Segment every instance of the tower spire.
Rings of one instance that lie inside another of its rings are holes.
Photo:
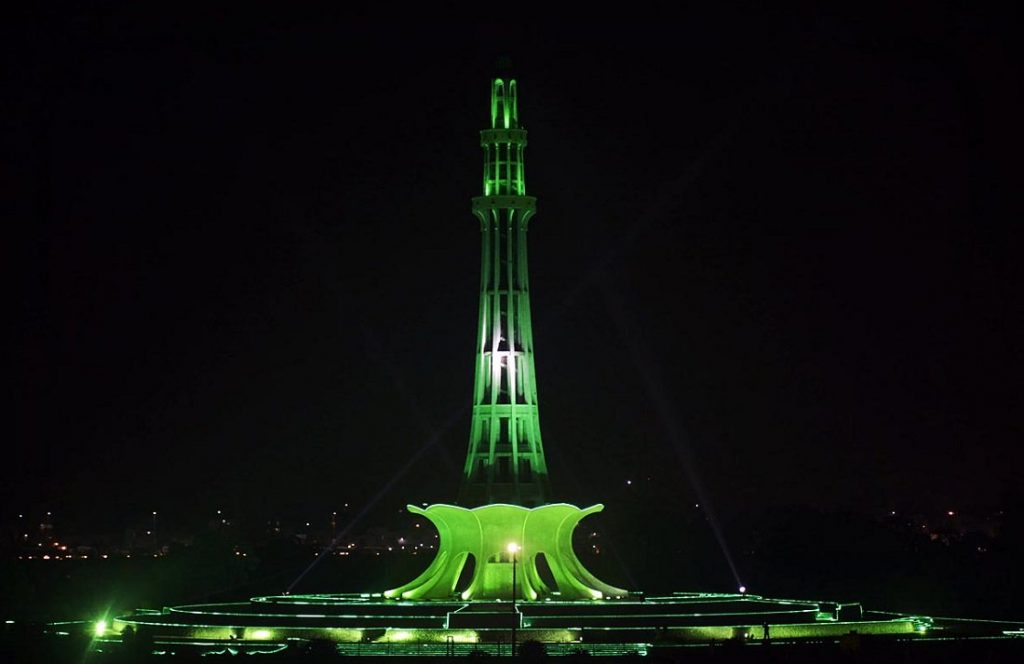
[[[544,504],[548,498],[548,481],[538,416],[527,262],[527,226],[536,209],[536,198],[526,195],[523,151],[527,144],[527,131],[519,127],[516,80],[495,78],[491,81],[490,128],[480,131],[484,160],[482,195],[472,199],[472,211],[479,220],[482,240],[480,304],[471,432],[460,498],[462,505],[478,505],[503,502],[529,506]]]
[[[491,100],[491,129],[518,129],[518,120],[516,96],[516,80],[510,78],[507,82],[501,78],[495,78],[492,83]]]

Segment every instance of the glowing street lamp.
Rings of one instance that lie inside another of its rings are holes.
[[[513,568],[512,569],[513,573],[512,578],[512,595],[513,607],[515,606],[516,592],[516,572],[517,554],[520,550],[519,544],[512,542],[507,545],[507,551],[512,557]]]
[[[517,555],[520,549],[519,545],[514,542],[510,542],[507,546],[507,551],[512,557],[512,618],[511,651],[511,655],[515,658],[516,650],[516,631],[518,620],[518,616],[516,608],[516,577]]]

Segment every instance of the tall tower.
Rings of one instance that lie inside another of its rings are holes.
[[[471,432],[459,504],[408,505],[409,512],[427,517],[438,530],[437,554],[427,569],[412,581],[384,592],[385,597],[408,600],[453,598],[456,594],[463,599],[597,599],[626,596],[628,591],[605,584],[588,571],[573,551],[572,533],[582,519],[603,509],[600,503],[583,509],[569,504],[548,502],[548,477],[539,427],[527,265],[527,226],[535,211],[535,198],[526,195],[523,154],[527,132],[519,127],[515,81],[496,78],[491,82],[491,127],[480,132],[484,156],[483,195],[473,198],[472,208],[480,223],[482,242],[480,307]],[[468,587],[458,586],[469,560],[474,560]],[[543,559],[551,577],[541,574]]]
[[[523,152],[527,144],[527,131],[519,127],[515,79],[494,78],[490,89],[490,128],[480,132],[484,156],[482,195],[472,198],[472,211],[479,221],[482,238],[480,304],[470,438],[459,502],[466,507],[501,502],[534,507],[548,500],[548,481],[539,422],[534,362],[527,261],[527,227],[535,211],[536,198],[526,195]]]

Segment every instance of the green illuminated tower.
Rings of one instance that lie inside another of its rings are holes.
[[[603,509],[600,503],[583,509],[564,503],[548,503],[548,484],[538,416],[528,284],[526,238],[528,223],[535,211],[535,198],[526,195],[523,156],[527,134],[518,124],[515,81],[496,79],[491,82],[491,127],[480,132],[485,156],[482,196],[473,198],[473,212],[479,219],[482,237],[482,268],[476,368],[471,432],[459,505],[436,504],[423,508],[410,504],[407,509],[430,520],[438,530],[438,551],[428,568],[407,584],[385,591],[385,597],[404,600],[449,599],[457,595],[463,599],[597,599],[626,597],[627,591],[602,582],[586,569],[572,549],[572,533],[582,519]],[[465,566],[472,558],[473,572],[467,588],[456,587]],[[547,578],[541,571],[545,566],[551,575]]]
[[[526,195],[523,152],[527,144],[527,131],[519,127],[515,80],[497,79],[492,80],[490,100],[490,128],[480,131],[484,153],[483,194],[472,199],[472,209],[480,223],[482,244],[480,308],[471,432],[459,503],[469,506],[497,503],[537,506],[547,502],[548,482],[539,422],[531,324],[527,256],[527,228],[535,210],[536,198]]]

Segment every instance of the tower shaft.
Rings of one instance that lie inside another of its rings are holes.
[[[471,432],[459,502],[469,506],[501,502],[530,506],[544,504],[548,497],[547,471],[541,437],[537,401],[527,262],[527,228],[535,210],[536,199],[526,195],[523,153],[527,142],[527,132],[518,125],[515,80],[494,79],[491,88],[491,128],[481,131],[481,142],[484,152],[483,195],[473,198],[472,209],[481,226],[481,290]]]

